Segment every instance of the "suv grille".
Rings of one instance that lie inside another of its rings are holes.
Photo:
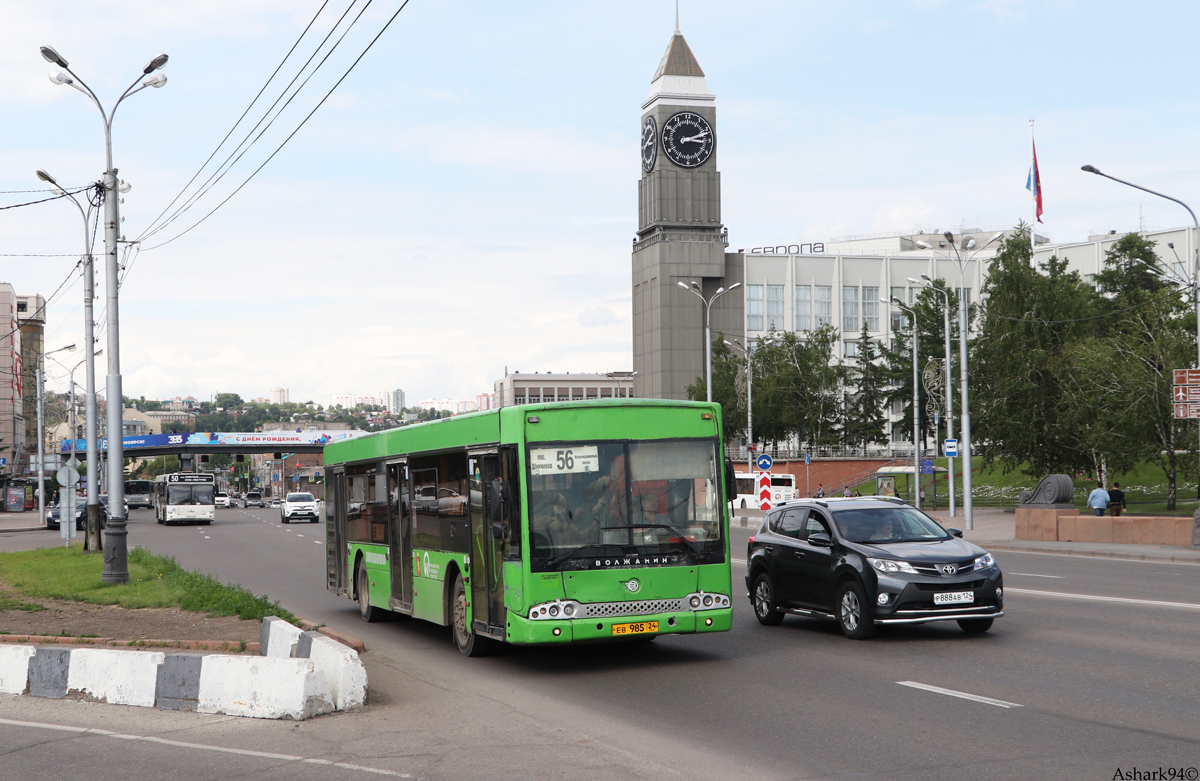
[[[935,564],[910,562],[915,569],[923,575],[938,577],[942,577],[946,575],[939,569],[945,565],[941,563]],[[974,567],[974,559],[963,561],[953,563],[957,570],[956,574],[973,571]]]
[[[682,599],[670,599],[666,600],[650,600],[621,602],[595,603],[583,605],[582,617],[586,618],[620,616],[641,615],[680,611],[684,609]]]

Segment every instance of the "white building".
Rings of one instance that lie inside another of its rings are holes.
[[[0,282],[0,457],[5,458],[5,466],[0,468],[0,473],[14,473],[24,449],[26,430],[22,395],[24,374],[22,364],[21,334],[18,319],[18,297],[11,285]]]
[[[286,388],[271,388],[269,391],[270,404],[283,404],[289,402],[289,390]]]
[[[633,397],[631,372],[614,372],[607,374],[556,374],[536,373],[530,374],[513,373],[495,381],[494,404],[499,407],[541,402],[621,398]]]
[[[405,394],[402,389],[396,389],[391,392],[391,403],[389,406],[389,411],[397,414],[402,412],[406,406]]]

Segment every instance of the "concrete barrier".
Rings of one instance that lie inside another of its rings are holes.
[[[296,646],[302,633],[299,628],[277,617],[270,616],[263,619],[260,630],[260,653],[264,656],[272,657],[289,658],[295,657]]]
[[[365,702],[367,683],[366,670],[356,651],[316,631],[303,632],[297,646],[297,657],[311,659],[320,673],[324,676],[335,706],[338,711],[360,708]]]
[[[27,645],[2,645],[0,649],[0,694],[24,694],[28,686],[30,660],[36,652],[36,647]]]
[[[28,691],[33,696],[57,699],[66,695],[68,688],[68,676],[72,649],[59,647],[39,647],[31,659],[29,666],[29,681]]]
[[[197,711],[258,718],[289,718],[300,720],[336,710],[325,675],[317,671],[313,660],[272,657],[252,657],[211,655],[203,657],[199,681]]]
[[[81,692],[99,700],[113,704],[153,707],[155,703],[157,669],[166,656],[161,652],[129,651],[98,649],[72,649],[67,684],[68,691]]]
[[[198,654],[171,654],[166,656],[162,664],[158,666],[156,682],[156,704],[160,709],[171,710],[189,710],[194,711],[198,710],[200,678],[203,656]]]

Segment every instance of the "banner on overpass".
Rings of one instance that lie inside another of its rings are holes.
[[[244,446],[256,446],[323,445],[364,435],[363,431],[311,431],[283,431],[253,432],[205,432],[123,437],[123,447],[127,449],[143,449],[159,447],[177,447],[181,445],[212,445],[229,447]],[[75,441],[75,451],[87,451],[86,440],[80,439]],[[72,449],[70,440],[62,440],[59,452],[66,453]],[[107,437],[100,440],[100,450],[107,450]]]

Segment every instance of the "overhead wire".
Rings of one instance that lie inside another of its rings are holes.
[[[246,108],[221,141],[197,171],[159,215],[151,221],[138,239],[140,240],[166,214],[191,186],[228,140],[275,78],[312,27],[327,5],[330,0],[324,0],[312,18],[272,73]]]
[[[163,223],[139,236],[139,240],[144,240],[162,231],[194,206],[197,202],[220,182],[224,177],[266,133],[340,45],[373,1],[368,0],[340,37],[301,84],[291,94],[263,129],[247,144],[250,139],[289,91],[341,25],[358,0],[352,0],[349,5],[289,83],[236,147],[209,177],[197,192]]]
[[[162,247],[182,237],[200,225],[245,187],[287,144],[323,105],[333,93],[350,74],[388,29],[411,0],[404,0],[380,30],[343,74],[299,124],[279,145],[263,163],[258,166],[236,189],[202,218],[177,235],[151,247],[146,247],[142,251],[148,251]],[[369,1],[355,20],[360,17],[370,3]]]

